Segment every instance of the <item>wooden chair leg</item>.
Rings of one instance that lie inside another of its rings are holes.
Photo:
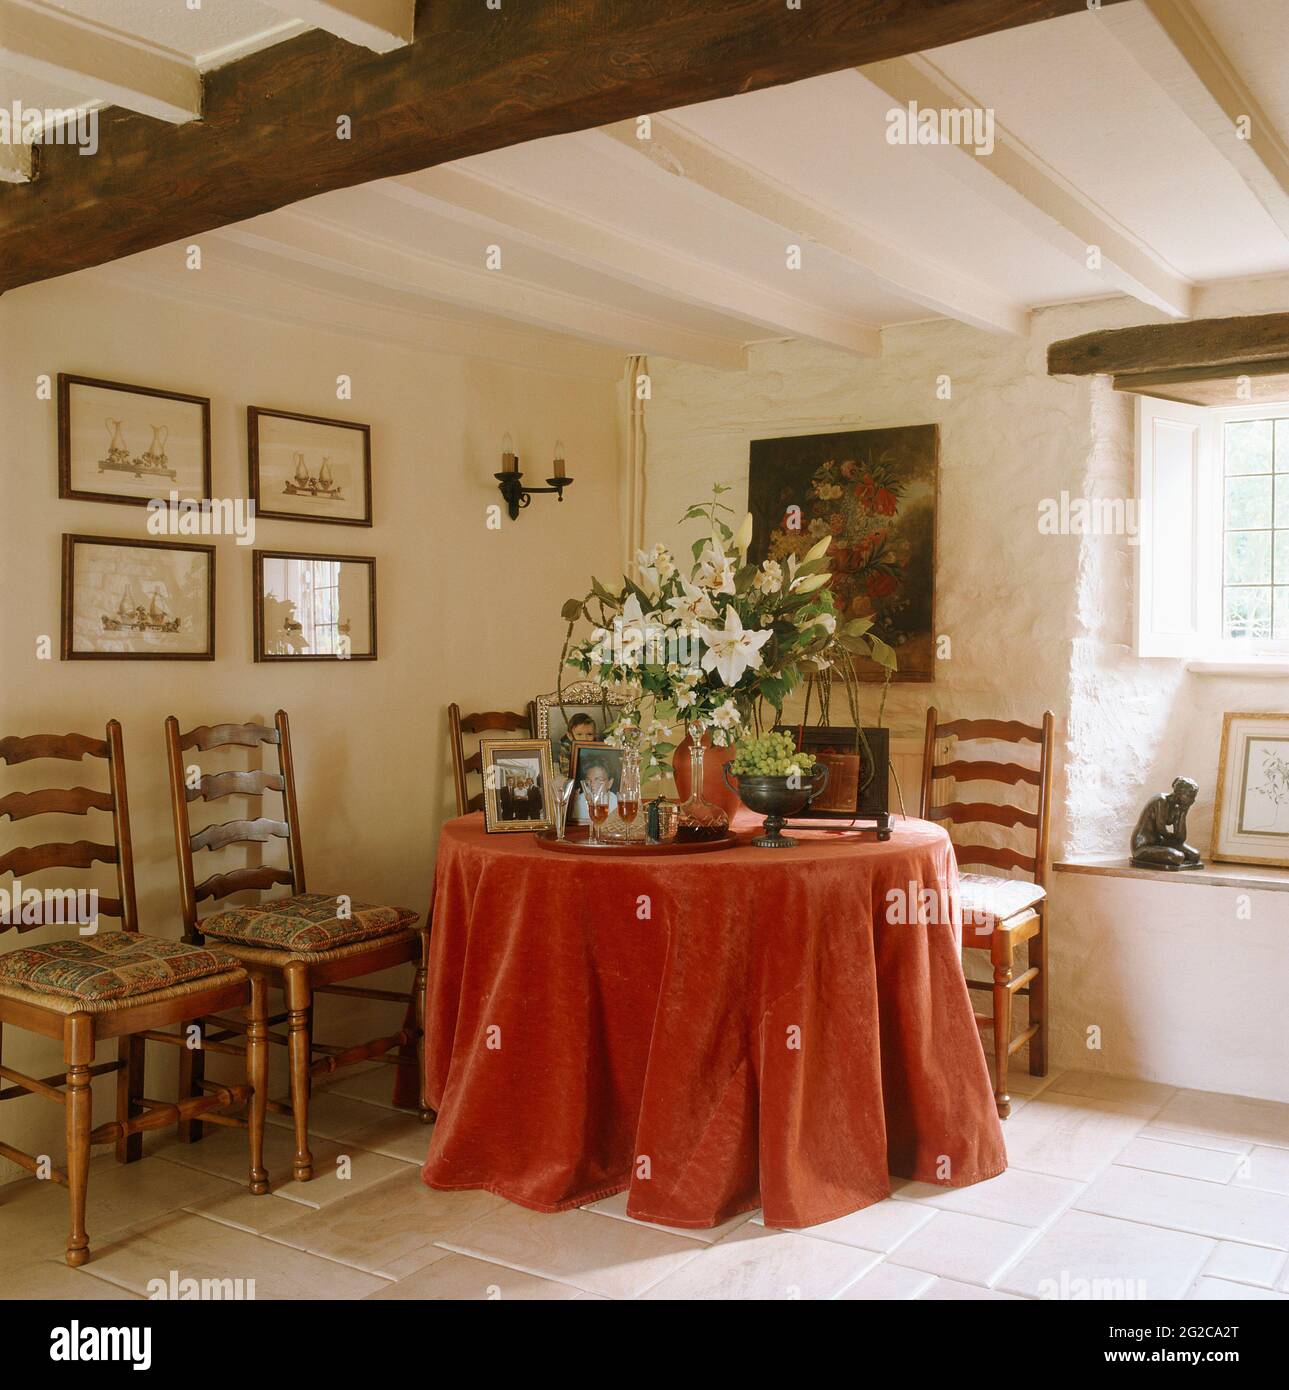
[[[251,976],[251,997],[247,1012],[247,1080],[252,1089],[247,1108],[247,1120],[250,1157],[249,1189],[253,1195],[265,1195],[269,1190],[268,1173],[264,1166],[264,1139],[269,1079],[269,1061],[267,983],[263,976]]]
[[[1038,933],[1027,942],[1027,965],[1039,971],[1030,984],[1028,999],[1029,1013],[1028,1024],[1037,1026],[1037,1031],[1029,1041],[1029,1072],[1035,1076],[1045,1076],[1048,1071],[1047,1043],[1048,1039],[1048,954],[1046,930],[1046,915],[1040,907]]]
[[[308,1117],[310,1088],[311,1038],[309,1027],[311,992],[307,963],[293,960],[284,967],[284,990],[288,1015],[288,1047],[290,1071],[290,1083],[295,1139],[295,1152],[293,1160],[293,1175],[296,1181],[307,1182],[313,1177],[312,1159],[308,1141]]]
[[[436,1114],[429,1104],[426,1087],[427,1083],[425,1060],[426,996],[428,977],[429,934],[426,929],[422,934],[422,949],[420,963],[416,972],[413,985],[414,1015],[417,1029],[416,1062],[418,1077],[418,1102],[419,1118],[422,1124],[432,1123]]]
[[[145,1062],[145,1040],[141,1037],[129,1035],[119,1039],[119,1056],[121,1067],[117,1074],[117,1118],[120,1124],[142,1112],[138,1103],[144,1092]],[[116,1160],[122,1163],[131,1163],[143,1158],[143,1134],[137,1133],[117,1139],[115,1150]]]
[[[185,1037],[185,1045],[179,1049],[179,1096],[180,1100],[204,1094],[201,1084],[204,1078],[204,1067],[205,1055],[202,1049],[189,1047]],[[206,1128],[200,1119],[181,1121],[178,1125],[179,1142],[192,1143],[202,1140]],[[185,1031],[195,1025],[201,1029],[200,1042],[204,1040],[207,1022],[203,1019],[195,1019],[184,1024]]]
[[[1013,978],[1014,964],[1013,946],[1009,934],[995,930],[990,957],[993,962],[993,1020],[995,1071],[995,1098],[999,1118],[1007,1118],[1010,1112],[1010,1098],[1007,1091],[1007,1081],[1009,1061],[1009,1046],[1012,1033],[1012,995],[1009,987]]]
[[[91,1067],[94,1053],[93,1020],[88,1014],[73,1014],[66,1019],[64,1035],[66,1078],[65,1108],[67,1157],[66,1162],[70,1209],[70,1227],[65,1256],[67,1264],[73,1267],[83,1266],[90,1258],[89,1240],[85,1224],[92,1121]]]

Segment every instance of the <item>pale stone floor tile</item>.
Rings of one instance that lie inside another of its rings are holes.
[[[508,1202],[453,1236],[439,1240],[446,1248],[613,1298],[632,1298],[709,1248],[699,1240],[672,1235],[646,1224],[617,1220],[577,1209],[554,1214],[536,1212]]]
[[[1100,1176],[1076,1202],[1077,1209],[1209,1237],[1284,1250],[1289,1246],[1289,1198],[1271,1193],[1130,1168],[1112,1167]]]
[[[1202,1237],[1075,1210],[1062,1215],[997,1283],[1002,1289],[1025,1296],[1046,1299],[1182,1299],[1215,1247],[1213,1242]]]
[[[446,1254],[434,1243],[462,1231],[476,1220],[505,1205],[503,1199],[479,1190],[448,1192],[427,1188],[415,1170],[408,1170],[315,1211],[294,1206],[296,1220],[273,1227],[269,1238],[389,1279],[401,1279]]]
[[[1289,1104],[1207,1092],[1184,1090],[1172,1098],[1155,1118],[1155,1124],[1163,1128],[1190,1131],[1216,1137],[1289,1148]]]
[[[391,1300],[578,1301],[591,1297],[575,1287],[539,1277],[497,1264],[443,1251],[443,1258],[367,1297],[372,1301]]]
[[[104,1154],[91,1161],[87,1201],[86,1223],[93,1252],[115,1234],[141,1221],[167,1213],[190,1200],[201,1200],[236,1190],[224,1180],[149,1158],[128,1165],[118,1164],[110,1154]],[[26,1178],[0,1187],[0,1270],[10,1263],[63,1256],[70,1222],[67,1189],[52,1182]]]
[[[1183,1145],[1137,1136],[1115,1159],[1115,1165],[1135,1168],[1224,1184],[1230,1181],[1241,1161],[1241,1156],[1225,1151]]]
[[[845,1245],[814,1240],[797,1232],[783,1232],[748,1224],[665,1277],[642,1294],[646,1301],[684,1300],[754,1300],[775,1301],[834,1298],[882,1259],[879,1253]]]
[[[933,1220],[915,1233],[887,1257],[890,1263],[911,1267],[949,1279],[979,1285],[992,1285],[1034,1238],[1035,1232],[1028,1228],[955,1212],[938,1212]]]
[[[343,1146],[363,1148],[420,1165],[425,1163],[433,1124],[422,1124],[415,1112],[385,1107],[330,1091],[315,1094],[310,1101],[309,1124],[311,1136],[329,1139]],[[290,1115],[269,1115],[269,1123],[290,1132],[293,1121]]]
[[[303,1210],[314,1210],[270,1193],[257,1196],[250,1193],[248,1189],[226,1184],[227,1189],[196,1202],[183,1202],[183,1210],[256,1234],[267,1233],[284,1224],[298,1219]]]
[[[362,1071],[346,1069],[336,1074],[327,1087],[328,1093],[369,1103],[402,1114],[415,1115],[410,1111],[396,1110],[393,1104],[393,1095],[396,1070],[393,1066],[378,1064],[372,1068]]]
[[[0,1298],[45,1301],[96,1301],[137,1300],[140,1295],[93,1276],[93,1265],[76,1269],[69,1268],[60,1254],[56,1259],[44,1259],[0,1267]]]
[[[890,1301],[915,1299],[935,1282],[935,1276],[924,1272],[890,1264],[883,1261],[838,1295],[839,1301],[854,1301],[875,1300]]]
[[[1221,1138],[1188,1131],[1166,1128],[1158,1124],[1151,1124],[1144,1127],[1137,1137],[1184,1146],[1223,1152],[1239,1155],[1249,1153],[1253,1147],[1252,1143],[1231,1138]]]
[[[1241,1283],[1206,1276],[1199,1278],[1187,1296],[1190,1301],[1216,1300],[1221,1301],[1239,1300],[1244,1301],[1289,1301],[1289,1294]]]
[[[244,1231],[182,1211],[134,1227],[103,1248],[94,1258],[94,1275],[146,1296],[151,1280],[169,1281],[172,1271],[178,1279],[254,1281],[255,1299],[360,1299],[384,1286],[387,1280]]]
[[[926,1183],[898,1180],[892,1195],[894,1199],[1030,1227],[1044,1226],[1066,1208],[1083,1189],[1083,1184],[1071,1180],[1010,1167],[995,1178],[961,1188],[946,1188]]]
[[[1004,1133],[1009,1167],[1082,1181],[1090,1180],[1115,1157],[1146,1123],[1146,1110],[1140,1102],[1099,1099],[1054,1092],[1049,1088],[1006,1123]]]
[[[1018,1295],[978,1285],[942,1278],[937,1278],[917,1296],[918,1301],[954,1301],[977,1300],[1019,1301]]]
[[[1050,1089],[1052,1093],[1081,1096],[1086,1098],[1121,1101],[1136,1104],[1150,1113],[1156,1113],[1178,1092],[1176,1087],[1154,1082],[1090,1071],[1073,1071],[1065,1073],[1054,1081]]]
[[[1244,1158],[1238,1161],[1236,1173],[1232,1181],[1235,1185],[1263,1190],[1289,1196],[1289,1150],[1258,1145]]]
[[[653,1222],[643,1222],[628,1216],[626,1212],[628,1193],[622,1192],[586,1205],[579,1210],[630,1222],[634,1224],[711,1244],[718,1242],[737,1228],[750,1220],[760,1221],[760,1212],[742,1213],[717,1226],[709,1228],[679,1228]]]
[[[1270,1287],[1276,1283],[1277,1276],[1286,1263],[1285,1252],[1224,1241],[1219,1242],[1204,1269],[1204,1274],[1224,1280]]]
[[[798,1229],[801,1235],[838,1242],[868,1250],[889,1253],[935,1216],[934,1211],[917,1204],[887,1199],[832,1221]]]

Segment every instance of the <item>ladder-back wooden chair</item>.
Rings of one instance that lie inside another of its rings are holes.
[[[458,704],[454,702],[448,706],[448,714],[457,816],[482,809],[483,802],[481,753],[477,749],[467,757],[464,750],[464,734],[478,736],[491,731],[520,732],[529,736],[533,734],[531,710],[526,715],[513,711],[493,711],[463,715]],[[467,774],[480,775],[480,790],[472,795],[467,782]]]
[[[417,1069],[420,1118],[426,1123],[434,1117],[424,1095],[423,1034],[428,938],[414,911],[357,902],[342,894],[307,892],[288,719],[280,709],[272,727],[256,723],[204,725],[183,733],[174,715],[166,720],[166,738],[186,940],[198,945],[209,938],[246,968],[253,977],[284,993],[285,1012],[269,1017],[270,1026],[287,1021],[287,1036],[269,1031],[269,1042],[287,1046],[290,1077],[290,1102],[267,1101],[271,1112],[292,1115],[295,1147],[292,1176],[303,1183],[314,1176],[308,1137],[308,1115],[312,1079],[373,1058]],[[396,1033],[350,1047],[319,1043],[313,1036],[313,1001],[320,992],[400,1003],[408,1020]],[[252,864],[196,879],[194,853],[241,845],[266,844],[275,838],[286,842],[285,867]],[[255,798],[261,812],[267,791],[281,797],[281,817],[236,818],[193,831],[188,808],[193,801],[215,802],[231,796]],[[187,770],[184,757],[195,753],[219,759],[220,750],[275,748],[277,768],[211,770],[210,764]],[[417,966],[411,995],[342,983],[409,961]],[[242,906],[228,904],[199,921],[198,903],[284,884],[290,894]],[[181,1095],[201,1085],[201,1057],[195,1053],[180,1072]],[[195,1126],[180,1136],[191,1142],[202,1138]],[[228,1030],[210,1034],[223,1042]]]
[[[95,922],[80,924],[82,931],[0,955],[0,1034],[6,1023],[62,1042],[66,1072],[36,1079],[0,1063],[0,1102],[32,1093],[63,1104],[66,1113],[67,1167],[49,1175],[69,1190],[70,1228],[65,1257],[68,1265],[81,1266],[91,1258],[85,1219],[90,1147],[114,1143],[117,1160],[128,1164],[142,1157],[142,1133],[207,1114],[208,1122],[249,1128],[251,1192],[263,1195],[269,1188],[263,1164],[263,1132],[268,1071],[265,990],[226,953],[139,933],[121,728],[113,719],[103,740],[79,734],[0,738],[0,760],[9,766],[42,758],[80,762],[86,757],[106,760],[109,790],[63,787],[11,791],[0,798],[0,817],[15,822],[44,814],[87,816],[91,810],[108,812],[112,822],[112,844],[84,840],[13,848],[0,857],[0,875],[13,874],[9,912],[0,918],[0,928],[30,929],[27,904],[15,915],[13,900],[21,876],[49,869],[92,869],[96,863],[115,864],[117,897],[98,897]],[[174,1105],[143,1096],[146,1041],[166,1043],[191,1056],[184,1029],[168,1034],[160,1029],[247,1004],[246,1084],[209,1085]],[[92,1078],[111,1071],[117,1073],[117,1119],[92,1127]],[[0,1141],[0,1154],[32,1172],[40,1171],[36,1158]],[[65,920],[68,901],[79,891],[59,885],[62,912],[45,913],[52,896],[42,892],[41,915]],[[118,1038],[118,1060],[95,1063],[96,1043]],[[119,918],[121,930],[100,932],[97,918]],[[215,1114],[246,1103],[245,1116]]]
[[[1048,846],[1054,717],[1046,711],[1040,726],[990,719],[939,721],[935,707],[927,712],[920,806],[923,819],[952,822],[951,834],[958,863],[1028,873],[1031,881],[984,873],[961,874],[964,947],[989,951],[993,974],[992,982],[968,980],[969,987],[992,993],[992,1015],[976,1015],[979,1027],[992,1030],[997,1110],[1003,1119],[1011,1112],[1007,1083],[1010,1057],[1028,1042],[1030,1074],[1040,1076],[1047,1073],[1048,975],[1045,886]],[[973,780],[1036,788],[1034,810],[1009,802],[969,801],[958,798],[957,785]],[[962,742],[1037,744],[1037,765],[958,758]],[[984,823],[1007,828],[1030,845],[1029,851],[960,840],[959,826]],[[1012,1000],[1017,993],[1027,997],[1028,1025],[1012,1038]],[[948,779],[954,781],[954,801],[933,804],[933,784]],[[934,758],[938,740],[956,739],[954,760],[936,765]],[[1016,948],[1026,943],[1025,970],[1016,974]]]

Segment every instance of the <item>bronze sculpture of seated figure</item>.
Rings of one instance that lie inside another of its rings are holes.
[[[1186,842],[1186,817],[1198,794],[1198,784],[1187,777],[1178,777],[1173,781],[1171,793],[1160,793],[1153,796],[1142,811],[1132,834],[1132,850],[1131,863],[1135,866],[1166,870],[1201,869],[1203,865],[1199,852]]]

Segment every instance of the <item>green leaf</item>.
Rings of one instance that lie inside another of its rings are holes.
[[[743,594],[750,588],[758,572],[758,567],[753,564],[742,566],[736,573],[734,579],[735,590],[737,594]]]
[[[869,618],[856,618],[847,622],[841,629],[841,635],[861,636],[872,628],[873,620]]]
[[[825,555],[815,559],[801,563],[796,568],[794,577],[801,577],[825,571],[829,568],[829,560]]]
[[[619,597],[611,592],[597,579],[592,579],[592,591],[597,598],[615,608],[619,606],[621,601]]]
[[[870,647],[870,653],[873,660],[886,669],[893,671],[897,669],[898,663],[897,656],[893,648],[880,639],[874,636],[869,636],[867,640]]]
[[[582,615],[583,607],[582,601],[576,598],[565,601],[561,609],[561,616],[566,622],[573,623]]]
[[[708,544],[708,540],[704,537],[694,542],[692,546],[692,555],[694,560],[697,561],[701,554]]]

